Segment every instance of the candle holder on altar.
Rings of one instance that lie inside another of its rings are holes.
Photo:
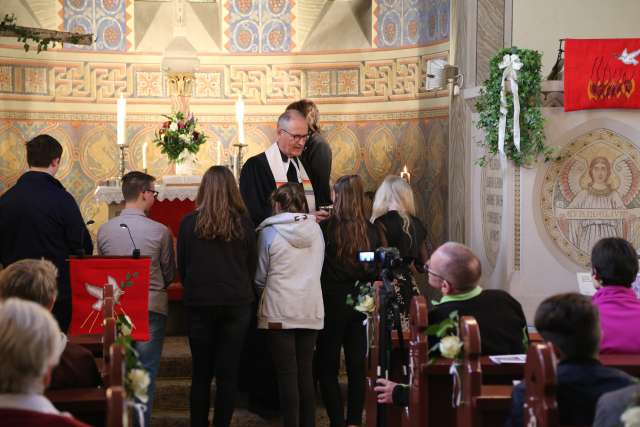
[[[237,155],[233,157],[233,164],[232,162],[234,175],[238,180],[239,178],[240,172],[244,162],[243,159],[243,149],[249,146],[247,145],[249,144],[237,142],[232,145],[237,148]]]
[[[118,174],[116,178],[118,182],[122,182],[122,180],[125,174],[125,158],[126,154],[125,152],[129,145],[125,144],[119,144],[118,147],[120,150],[119,166],[118,170]]]

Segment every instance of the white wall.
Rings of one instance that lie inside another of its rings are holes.
[[[547,75],[555,62],[558,46],[558,38],[611,38],[640,37],[640,28],[637,23],[640,16],[640,0],[513,0],[513,28],[512,37],[513,45],[522,48],[535,49],[543,53],[543,75]]]

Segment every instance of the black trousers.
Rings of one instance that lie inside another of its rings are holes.
[[[251,317],[251,304],[238,306],[187,307],[187,321],[189,341],[192,357],[192,382],[190,396],[190,409],[191,427],[209,427],[208,417],[211,398],[210,394],[211,384],[214,374],[216,378],[216,390],[213,426],[218,427],[225,427],[230,425],[235,405],[235,400],[238,384],[238,372],[241,353]]]
[[[308,329],[287,329],[283,330],[266,330],[267,339],[276,370],[278,382],[278,389],[283,417],[283,427],[315,427],[315,396],[312,371],[314,350],[317,338],[317,331]]]
[[[346,304],[346,296],[340,295],[323,295],[325,306],[325,328],[319,333],[317,353],[317,370],[321,393],[330,421],[331,427],[341,427],[345,426],[344,409],[344,404],[338,380],[340,364],[340,350],[344,348],[347,375],[348,379],[347,406],[346,425],[360,425],[362,421],[362,414],[365,400],[366,354],[366,331],[363,322],[365,316]]]

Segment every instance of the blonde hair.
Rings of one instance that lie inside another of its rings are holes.
[[[403,179],[397,176],[390,175],[386,177],[376,192],[373,203],[371,221],[373,223],[378,218],[384,215],[390,210],[395,209],[401,217],[403,222],[402,229],[405,234],[411,238],[409,230],[411,222],[410,216],[415,216],[415,203],[413,191],[408,183]]]
[[[0,300],[15,297],[35,302],[47,308],[51,307],[55,301],[58,292],[57,287],[57,279],[58,271],[55,265],[50,261],[43,259],[25,259],[13,263],[0,272]]]
[[[23,393],[43,393],[45,385],[42,380],[49,368],[58,364],[60,356],[66,345],[66,340],[50,312],[35,302],[27,301],[16,298],[10,298],[0,304],[0,360],[2,364],[0,371],[0,393],[16,394]]]

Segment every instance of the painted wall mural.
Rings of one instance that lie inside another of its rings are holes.
[[[96,40],[92,46],[82,47],[76,46],[70,48],[75,49],[122,52],[128,50],[130,45],[126,37],[130,33],[131,17],[126,8],[132,4],[134,0],[59,0],[62,4],[63,25],[64,31],[91,33],[95,34]]]
[[[550,236],[563,253],[581,266],[588,266],[591,248],[600,239],[606,237],[622,237],[628,240],[636,247],[640,247],[640,150],[629,140],[622,135],[607,129],[596,129],[575,139],[564,148],[561,154],[565,160],[549,167],[544,178],[541,197],[541,207],[545,226]]]
[[[368,190],[375,190],[387,174],[398,173],[405,164],[411,172],[419,216],[428,226],[431,237],[436,245],[446,240],[447,156],[447,117],[406,120],[393,120],[350,122],[322,122],[323,131],[334,153],[334,165],[331,176],[333,180],[345,174],[361,174]],[[58,178],[75,197],[85,218],[97,221],[92,233],[107,219],[106,205],[96,204],[93,194],[99,182],[113,177],[117,172],[119,151],[115,142],[115,123],[76,121],[53,122],[36,120],[1,120],[0,128],[0,194],[12,186],[27,167],[24,146],[25,141],[40,133],[49,133],[61,143],[64,151]],[[173,173],[173,167],[151,142],[158,125],[151,117],[148,123],[130,123],[127,128],[130,145],[126,170],[141,169],[143,143],[149,141],[148,164],[149,173],[158,177]],[[208,140],[198,154],[200,173],[216,162],[219,145],[222,165],[227,163],[229,149],[237,139],[237,127],[231,123],[200,122],[201,126],[208,136]],[[245,128],[249,156],[260,153],[271,144],[275,137],[275,116],[272,121],[263,123],[248,123]]]
[[[374,46],[382,48],[416,46],[440,42],[449,38],[450,24],[450,0],[378,0],[374,14],[375,23],[374,27],[377,34],[374,38]]]
[[[295,0],[232,0],[225,3],[228,14],[225,20],[229,22],[229,26],[226,32],[229,42],[225,45],[230,52],[251,52],[255,53],[286,52],[291,51],[295,45],[292,40],[293,28],[295,21],[295,16],[292,12]]]

